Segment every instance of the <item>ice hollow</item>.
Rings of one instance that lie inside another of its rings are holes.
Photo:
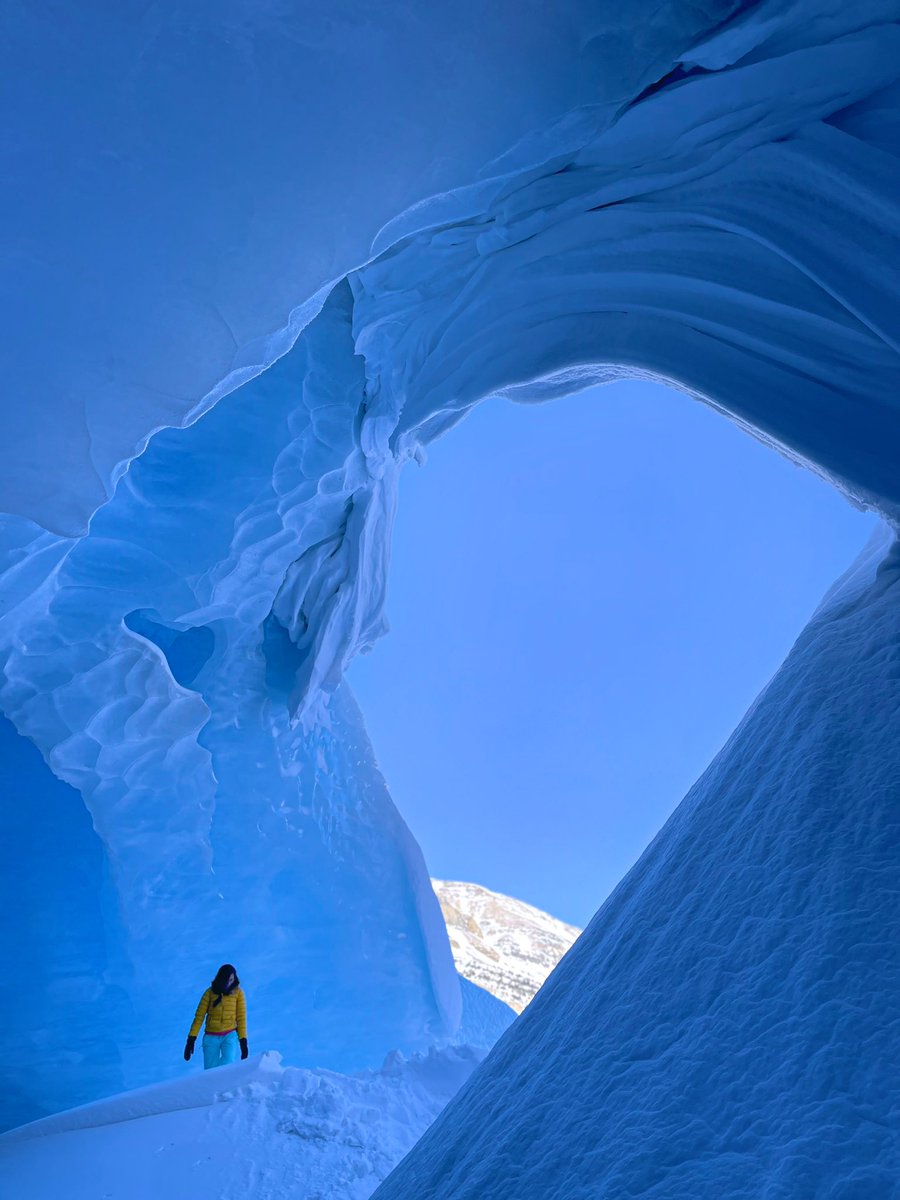
[[[228,4],[222,19],[79,9],[46,41],[36,14],[19,14],[7,84],[27,112],[14,148],[19,210],[3,224],[23,281],[10,323],[9,418],[0,545],[0,705],[53,770],[30,763],[29,821],[11,822],[8,880],[34,869],[33,922],[48,930],[65,910],[66,934],[35,943],[7,906],[7,970],[30,983],[12,1024],[10,1074],[31,1090],[10,1100],[11,1121],[172,1072],[202,963],[234,959],[254,989],[254,1037],[302,1065],[349,1069],[459,1036],[463,998],[420,852],[387,795],[343,670],[381,635],[398,471],[487,394],[536,402],[621,375],[653,375],[705,400],[893,523],[897,520],[900,4],[880,2],[845,9],[819,1],[692,4],[478,10],[393,6],[389,15]],[[818,718],[841,709],[848,658],[837,608],[801,637],[803,669],[763,698],[772,726],[800,706],[818,737],[810,761],[852,820],[839,841],[787,835],[812,801],[788,740],[756,735],[752,716],[731,748],[779,783],[774,807],[746,784],[747,838],[784,839],[770,897],[817,936],[870,868],[889,873],[887,825],[896,771],[884,723],[895,719],[896,572],[868,563],[870,598],[853,609],[854,638],[879,648],[860,663],[859,688],[881,715],[869,729],[830,740]],[[682,867],[667,874],[666,902],[691,904],[697,843],[731,922],[719,963],[728,971],[734,930],[755,917],[749,893],[729,880],[736,791],[723,785],[707,803],[689,800],[664,837]],[[798,1020],[772,1024],[761,1061],[777,1058],[788,1034],[835,1071],[845,1046],[797,1016],[832,959],[812,956],[801,988],[786,982],[775,953],[760,966],[759,993]],[[649,919],[656,847],[623,885],[622,929],[640,976],[664,964]],[[527,1018],[551,1026],[575,1003],[590,950],[579,951]],[[832,880],[814,915],[797,895],[820,861]],[[472,1086],[527,1046],[517,1027]],[[700,1021],[710,999],[701,986],[684,998],[679,1020]],[[647,1033],[663,1091],[680,1068]],[[853,1005],[860,975],[839,970],[834,1003]],[[103,1037],[67,1038],[73,1002]],[[870,900],[868,931],[889,919],[886,887]],[[713,1039],[691,1052],[699,1077],[723,1047]],[[49,56],[39,104],[29,66],[35,53]],[[874,955],[868,980],[889,995],[888,963]],[[640,1055],[622,1066],[620,1096],[633,1095]],[[412,1172],[428,1172],[445,1151],[434,1140]],[[687,922],[683,963],[704,961]],[[813,1136],[827,1116],[811,1105],[804,1134]],[[703,1195],[704,1176],[686,1167],[685,1187]],[[35,150],[48,123],[57,152]],[[886,1095],[863,1099],[878,1120]],[[435,1137],[457,1137],[453,1115]],[[847,1125],[851,1103],[827,1117]]]

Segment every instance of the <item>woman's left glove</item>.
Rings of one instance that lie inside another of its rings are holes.
[[[247,1038],[240,1038],[241,1059],[244,1060],[248,1058],[249,1052]]]
[[[188,1036],[185,1047],[183,1056],[185,1061],[189,1061],[193,1053],[196,1039],[194,1036]]]

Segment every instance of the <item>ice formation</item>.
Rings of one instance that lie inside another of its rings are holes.
[[[350,1069],[459,1035],[461,991],[419,851],[388,799],[342,671],[380,632],[398,471],[486,394],[541,401],[599,380],[642,374],[676,382],[895,523],[900,502],[897,463],[900,3],[779,0],[528,6],[390,6],[391,14],[233,2],[224,7],[117,13],[88,3],[48,34],[37,10],[17,13],[6,84],[25,119],[12,149],[19,180],[2,226],[19,273],[7,331],[12,353],[0,540],[0,706],[64,783],[35,770],[28,820],[12,817],[4,854],[30,881],[41,950],[19,920],[6,929],[7,971],[29,983],[9,1030],[8,1121],[165,1073],[205,963],[237,958],[256,995],[256,1034],[300,1063]],[[578,1137],[588,1108],[592,1157],[573,1152],[569,1197],[616,1153],[620,1179],[699,1196],[718,1179],[782,1187],[814,1139],[829,1141],[838,1196],[887,1194],[883,1123],[897,1083],[868,1069],[892,1048],[884,1010],[857,1012],[863,986],[884,1000],[897,980],[887,956],[897,708],[894,558],[816,620],[742,730],[473,1085],[467,1106],[502,1100],[510,1147],[528,1124],[508,1081],[539,1046],[550,1096],[575,1072],[565,1110]],[[541,1032],[586,1012],[627,1043],[608,1064],[610,1122],[600,1126],[574,1037],[550,1054]],[[469,1181],[441,1168],[460,1135],[457,1107],[384,1192],[398,1196],[428,1176],[438,1195],[469,1195]],[[663,1153],[673,1098],[686,1086],[746,1107],[722,1137],[705,1131],[703,1103],[674,1160]],[[815,1059],[815,1081],[790,1081],[800,1108],[783,1114],[760,1064]],[[623,1139],[618,1116],[642,1101],[652,1065],[654,1114]],[[733,1005],[753,987],[759,1023],[735,1026]],[[786,956],[801,932],[816,949],[788,971]],[[519,1183],[538,1182],[534,1155],[521,1154]],[[760,910],[750,876],[770,862]],[[632,1043],[628,1021],[644,996],[649,1006]],[[823,1099],[827,1079],[847,1084],[835,1104]],[[72,1044],[71,1014],[92,1027]],[[608,985],[596,996],[597,954]]]
[[[370,9],[350,0],[286,3],[275,0],[197,0],[189,5],[119,6],[113,15],[101,0],[88,0],[62,13],[19,4],[4,15],[3,74],[7,112],[16,116],[6,144],[11,178],[0,211],[8,292],[3,373],[11,397],[0,467],[0,507],[62,534],[80,534],[129,461],[157,428],[192,420],[227,389],[272,362],[319,307],[329,285],[368,258],[377,230],[413,203],[470,182],[484,165],[518,138],[594,96],[593,5],[581,0],[560,13],[545,5],[446,0],[440,7],[404,0]]]

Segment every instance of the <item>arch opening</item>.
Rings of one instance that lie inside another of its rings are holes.
[[[387,600],[391,636],[351,666],[349,675],[396,803],[419,840],[434,876],[471,881],[530,902],[583,927],[728,738],[783,659],[828,587],[856,556],[877,520],[852,508],[836,490],[759,443],[716,411],[660,384],[630,381],[523,406],[496,399],[480,403],[432,450],[421,472],[409,466],[401,479]]]

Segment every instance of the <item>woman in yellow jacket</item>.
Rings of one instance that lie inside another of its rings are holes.
[[[246,1001],[234,966],[225,963],[219,969],[211,985],[202,995],[185,1045],[184,1060],[189,1061],[193,1053],[195,1043],[205,1016],[206,1026],[203,1041],[204,1068],[209,1069],[236,1061],[239,1047],[241,1060],[249,1057],[246,1018]]]

